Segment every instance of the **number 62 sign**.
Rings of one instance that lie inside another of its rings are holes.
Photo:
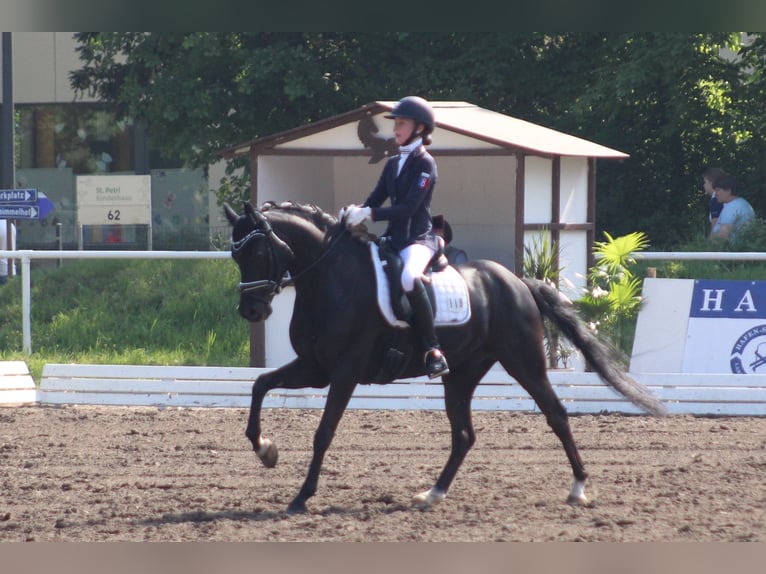
[[[104,175],[92,176],[88,175],[76,177],[77,199],[77,220],[80,225],[114,225],[151,224],[151,177],[147,175]]]

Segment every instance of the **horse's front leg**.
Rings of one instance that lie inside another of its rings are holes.
[[[318,479],[325,454],[333,439],[338,425],[356,386],[353,382],[342,383],[333,381],[330,386],[324,411],[319,425],[315,433],[313,444],[313,454],[305,481],[296,497],[289,505],[287,511],[291,513],[303,513],[307,511],[306,501],[316,493],[318,484]]]
[[[276,465],[278,458],[278,450],[271,440],[262,436],[261,431],[261,412],[263,400],[269,391],[276,388],[288,388],[293,389],[310,387],[321,388],[327,385],[327,380],[318,374],[315,370],[309,369],[301,359],[296,359],[289,364],[259,376],[252,387],[252,396],[247,428],[245,434],[252,444],[255,452],[265,466],[271,468]]]

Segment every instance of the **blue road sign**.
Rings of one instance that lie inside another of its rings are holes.
[[[38,207],[33,205],[0,205],[0,219],[39,219],[39,215],[40,211]]]
[[[38,198],[38,189],[6,189],[4,190],[0,190],[0,204],[33,204],[37,202]]]
[[[41,220],[46,218],[54,209],[54,204],[44,193],[40,193],[35,189],[25,189],[23,190],[0,190],[0,219],[36,219]]]

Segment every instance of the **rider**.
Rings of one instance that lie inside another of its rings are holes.
[[[353,205],[344,208],[347,226],[352,227],[370,219],[374,221],[388,220],[388,226],[383,236],[399,254],[403,264],[401,283],[413,311],[411,323],[426,347],[425,366],[429,379],[449,373],[448,365],[435,334],[433,310],[423,282],[423,272],[440,244],[432,229],[430,203],[437,177],[436,163],[425,147],[432,142],[430,135],[435,127],[434,113],[429,103],[421,97],[409,96],[400,100],[386,118],[394,120],[394,136],[400,152],[388,160],[376,186],[361,206]],[[389,207],[380,207],[387,199],[392,203]]]

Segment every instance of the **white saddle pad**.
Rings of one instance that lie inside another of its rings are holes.
[[[435,325],[440,326],[465,324],[471,318],[471,310],[468,289],[464,279],[451,265],[443,271],[430,275],[435,298]],[[410,326],[406,322],[399,320],[394,314],[391,302],[391,298],[387,275],[384,271],[383,263],[380,257],[377,243],[369,242],[376,278],[378,305],[383,316],[392,326],[403,327]]]

